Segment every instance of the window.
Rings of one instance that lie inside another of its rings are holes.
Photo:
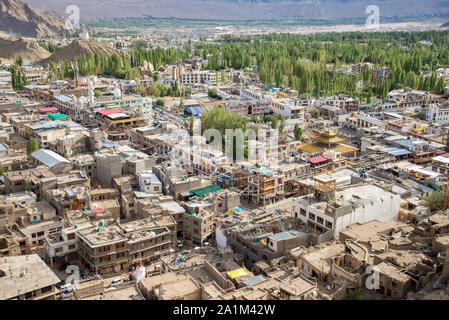
[[[75,244],[71,244],[73,245],[69,245],[69,250],[71,250],[75,249],[76,245],[75,247]]]
[[[121,252],[117,254],[117,259],[122,258],[125,256],[125,252]]]
[[[110,250],[110,246],[103,246],[105,247],[100,247],[99,250],[99,252],[106,252]]]
[[[31,298],[36,296],[36,292],[34,291],[30,292],[29,292],[25,294],[25,299],[31,299]]]
[[[75,239],[75,235],[73,232],[72,234],[68,234],[67,238],[68,236],[68,240],[72,240]]]
[[[42,294],[46,293],[52,290],[52,286],[48,286],[43,288],[42,287],[41,292]]]
[[[300,214],[304,216],[306,216],[306,210],[302,208],[300,208]]]
[[[309,217],[311,220],[315,220],[315,214],[309,212]]]
[[[124,248],[124,242],[120,243],[117,243],[116,246],[117,249]]]
[[[328,221],[326,221],[326,227],[330,229],[332,229],[333,226],[332,222]]]
[[[159,191],[159,187],[157,186],[155,186],[154,189],[154,191]]]
[[[105,262],[110,261],[110,256],[104,256],[100,258],[100,262]]]
[[[322,217],[317,217],[317,222],[321,224],[323,224],[323,220],[324,221]]]

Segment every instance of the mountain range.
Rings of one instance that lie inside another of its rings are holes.
[[[24,3],[18,0],[0,0],[0,30],[9,33],[18,34],[23,36],[36,37],[52,36],[57,34],[66,33],[72,33],[74,32],[65,26],[65,18],[55,11],[48,11],[44,12],[26,3]]]
[[[68,5],[77,5],[80,9],[81,19],[85,20],[117,18],[134,18],[141,17],[164,18],[193,19],[228,20],[266,20],[289,19],[326,19],[330,20],[368,17],[364,10],[370,5],[379,6],[381,18],[403,17],[444,16],[449,15],[449,1],[440,0],[311,0],[23,0],[28,3],[43,10],[55,10],[63,15]]]

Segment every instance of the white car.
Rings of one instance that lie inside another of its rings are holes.
[[[121,278],[117,278],[113,280],[110,284],[111,288],[112,287],[123,284],[123,279]]]

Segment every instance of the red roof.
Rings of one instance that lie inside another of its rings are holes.
[[[442,157],[449,158],[449,153],[444,153],[446,154],[441,155]]]
[[[58,111],[58,108],[56,107],[50,107],[46,108],[40,108],[39,111],[42,112],[47,112]]]
[[[105,211],[101,208],[93,208],[92,211],[99,213],[101,213]]]
[[[310,158],[309,157],[309,161],[313,164],[314,164],[326,161],[327,159],[324,157],[320,155],[321,156],[317,156]]]
[[[121,113],[122,111],[118,109],[101,109],[97,111],[99,113],[105,116],[118,113]]]
[[[325,159],[330,160],[332,159],[332,156],[327,154],[322,154],[322,155]]]

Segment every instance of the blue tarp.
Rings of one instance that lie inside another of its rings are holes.
[[[102,144],[108,147],[112,147],[117,146],[117,144],[113,142],[105,140],[100,140],[101,144]]]
[[[243,208],[242,208],[238,206],[239,207],[234,208],[235,211],[239,213],[247,210]]]
[[[202,109],[199,107],[188,107],[184,109],[184,114],[188,116],[192,115],[196,117],[197,117],[202,114]]]
[[[176,258],[177,259],[174,259],[171,263],[176,266],[181,264],[181,261],[180,260]]]

